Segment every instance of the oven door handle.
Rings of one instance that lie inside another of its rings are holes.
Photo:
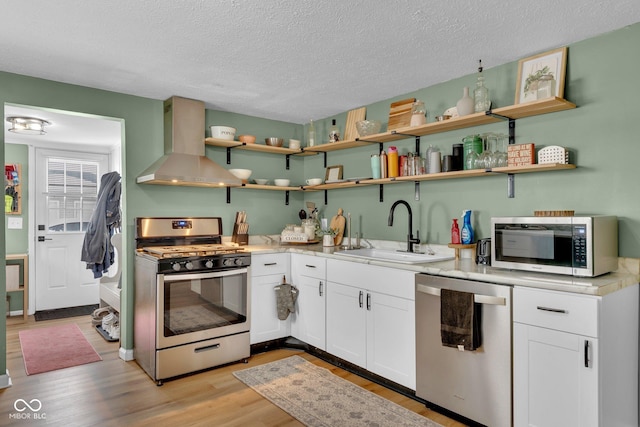
[[[219,271],[200,272],[185,274],[164,274],[164,281],[180,281],[187,280],[206,279],[211,278],[231,276],[240,274],[244,274],[248,273],[248,268],[234,268],[234,269]]]

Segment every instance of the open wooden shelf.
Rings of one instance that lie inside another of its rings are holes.
[[[490,169],[478,169],[447,172],[390,178],[378,179],[370,179],[318,185],[309,187],[303,187],[304,190],[326,190],[383,184],[391,184],[407,182],[418,182],[436,180],[441,180],[493,176],[501,174],[516,174],[575,169],[577,165],[567,164],[536,164],[532,165],[513,167],[502,167]]]
[[[374,143],[383,143],[396,141],[410,137],[430,135],[468,128],[503,121],[502,117],[509,119],[517,119],[577,108],[576,105],[564,99],[555,97],[527,103],[498,108],[489,112],[476,113],[439,122],[433,122],[418,126],[399,128],[392,131],[371,135],[353,140],[348,140],[305,148],[305,152],[309,151],[318,152],[327,152],[364,146]]]
[[[359,138],[298,149],[293,149],[256,144],[251,144],[214,138],[206,138],[205,143],[216,147],[233,148],[274,154],[295,155],[311,155],[333,151],[356,148],[373,144],[378,144],[410,138],[447,132],[474,127],[487,124],[513,120],[567,110],[574,109],[576,105],[562,98],[556,97],[509,106],[439,122],[428,123],[423,125],[396,129],[390,132],[386,132]],[[508,197],[513,197],[513,175],[517,174],[574,169],[576,165],[564,164],[535,164],[526,166],[468,170],[379,179],[352,180],[312,186],[293,186],[281,187],[273,185],[243,184],[242,188],[264,190],[286,191],[287,203],[290,191],[322,191],[363,186],[397,184],[399,183],[481,177],[501,174],[509,176]],[[228,203],[230,197],[228,189]]]
[[[205,138],[205,144],[214,146],[239,149],[277,154],[302,155],[313,155],[318,153],[349,149],[365,146],[375,143],[383,143],[401,140],[410,137],[430,135],[468,128],[502,121],[501,116],[508,119],[518,119],[577,108],[576,105],[562,98],[555,97],[551,98],[498,108],[489,112],[476,113],[439,122],[433,122],[418,126],[399,128],[390,132],[385,132],[351,140],[347,140],[297,149],[292,149],[281,147],[274,147],[256,143],[251,144],[214,138]]]
[[[241,188],[255,189],[262,190],[266,190],[289,191],[302,191],[304,187],[300,186],[282,186],[270,185],[248,184],[243,184]]]
[[[205,144],[218,147],[229,148],[235,148],[250,151],[286,155],[300,155],[298,156],[314,155],[318,153],[307,151],[301,148],[299,149],[292,149],[284,147],[278,147],[255,143],[249,144],[238,141],[227,140],[209,137],[205,139]]]
[[[409,176],[403,176],[391,178],[355,180],[310,186],[290,186],[284,187],[272,185],[243,184],[241,188],[264,190],[295,191],[316,191],[340,189],[376,185],[382,185],[403,183],[468,178],[502,175],[507,174],[518,174],[564,170],[575,169],[577,165],[567,164],[554,164],[537,164],[514,167],[499,167],[491,169],[480,169],[446,172]]]

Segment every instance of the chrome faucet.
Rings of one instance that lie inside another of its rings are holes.
[[[412,211],[410,206],[405,200],[399,200],[395,202],[391,207],[388,219],[388,225],[393,226],[394,211],[397,205],[401,204],[405,205],[408,211],[408,224],[407,247],[407,252],[414,252],[413,247],[414,244],[420,244],[419,231],[417,231],[415,240],[413,237],[412,230]]]

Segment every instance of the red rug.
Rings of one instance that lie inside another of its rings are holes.
[[[99,361],[103,360],[85,337],[79,327],[75,323],[59,326],[20,331],[19,336],[27,375],[31,375],[60,369]]]

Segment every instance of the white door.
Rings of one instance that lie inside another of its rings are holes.
[[[367,369],[373,372],[407,387],[415,390],[415,365],[416,361],[415,336],[415,302],[411,300],[369,291],[366,293],[367,311]]]
[[[36,149],[36,161],[35,234],[36,238],[35,263],[35,306],[37,311],[96,304],[99,302],[98,279],[94,279],[92,271],[86,269],[86,263],[81,261],[81,254],[86,228],[96,203],[100,178],[104,173],[108,172],[108,155],[54,150]]]
[[[342,358],[359,366],[366,368],[366,319],[365,304],[366,292],[362,289],[331,282],[327,282],[326,319],[327,328],[326,333],[326,342],[327,352]]]
[[[299,293],[297,300],[297,306],[296,313],[292,320],[292,335],[301,340],[322,350],[326,350],[325,331],[326,333],[325,320],[326,316],[325,305],[326,284],[324,280],[319,279],[306,276],[300,276],[294,279],[294,285],[298,287]]]

